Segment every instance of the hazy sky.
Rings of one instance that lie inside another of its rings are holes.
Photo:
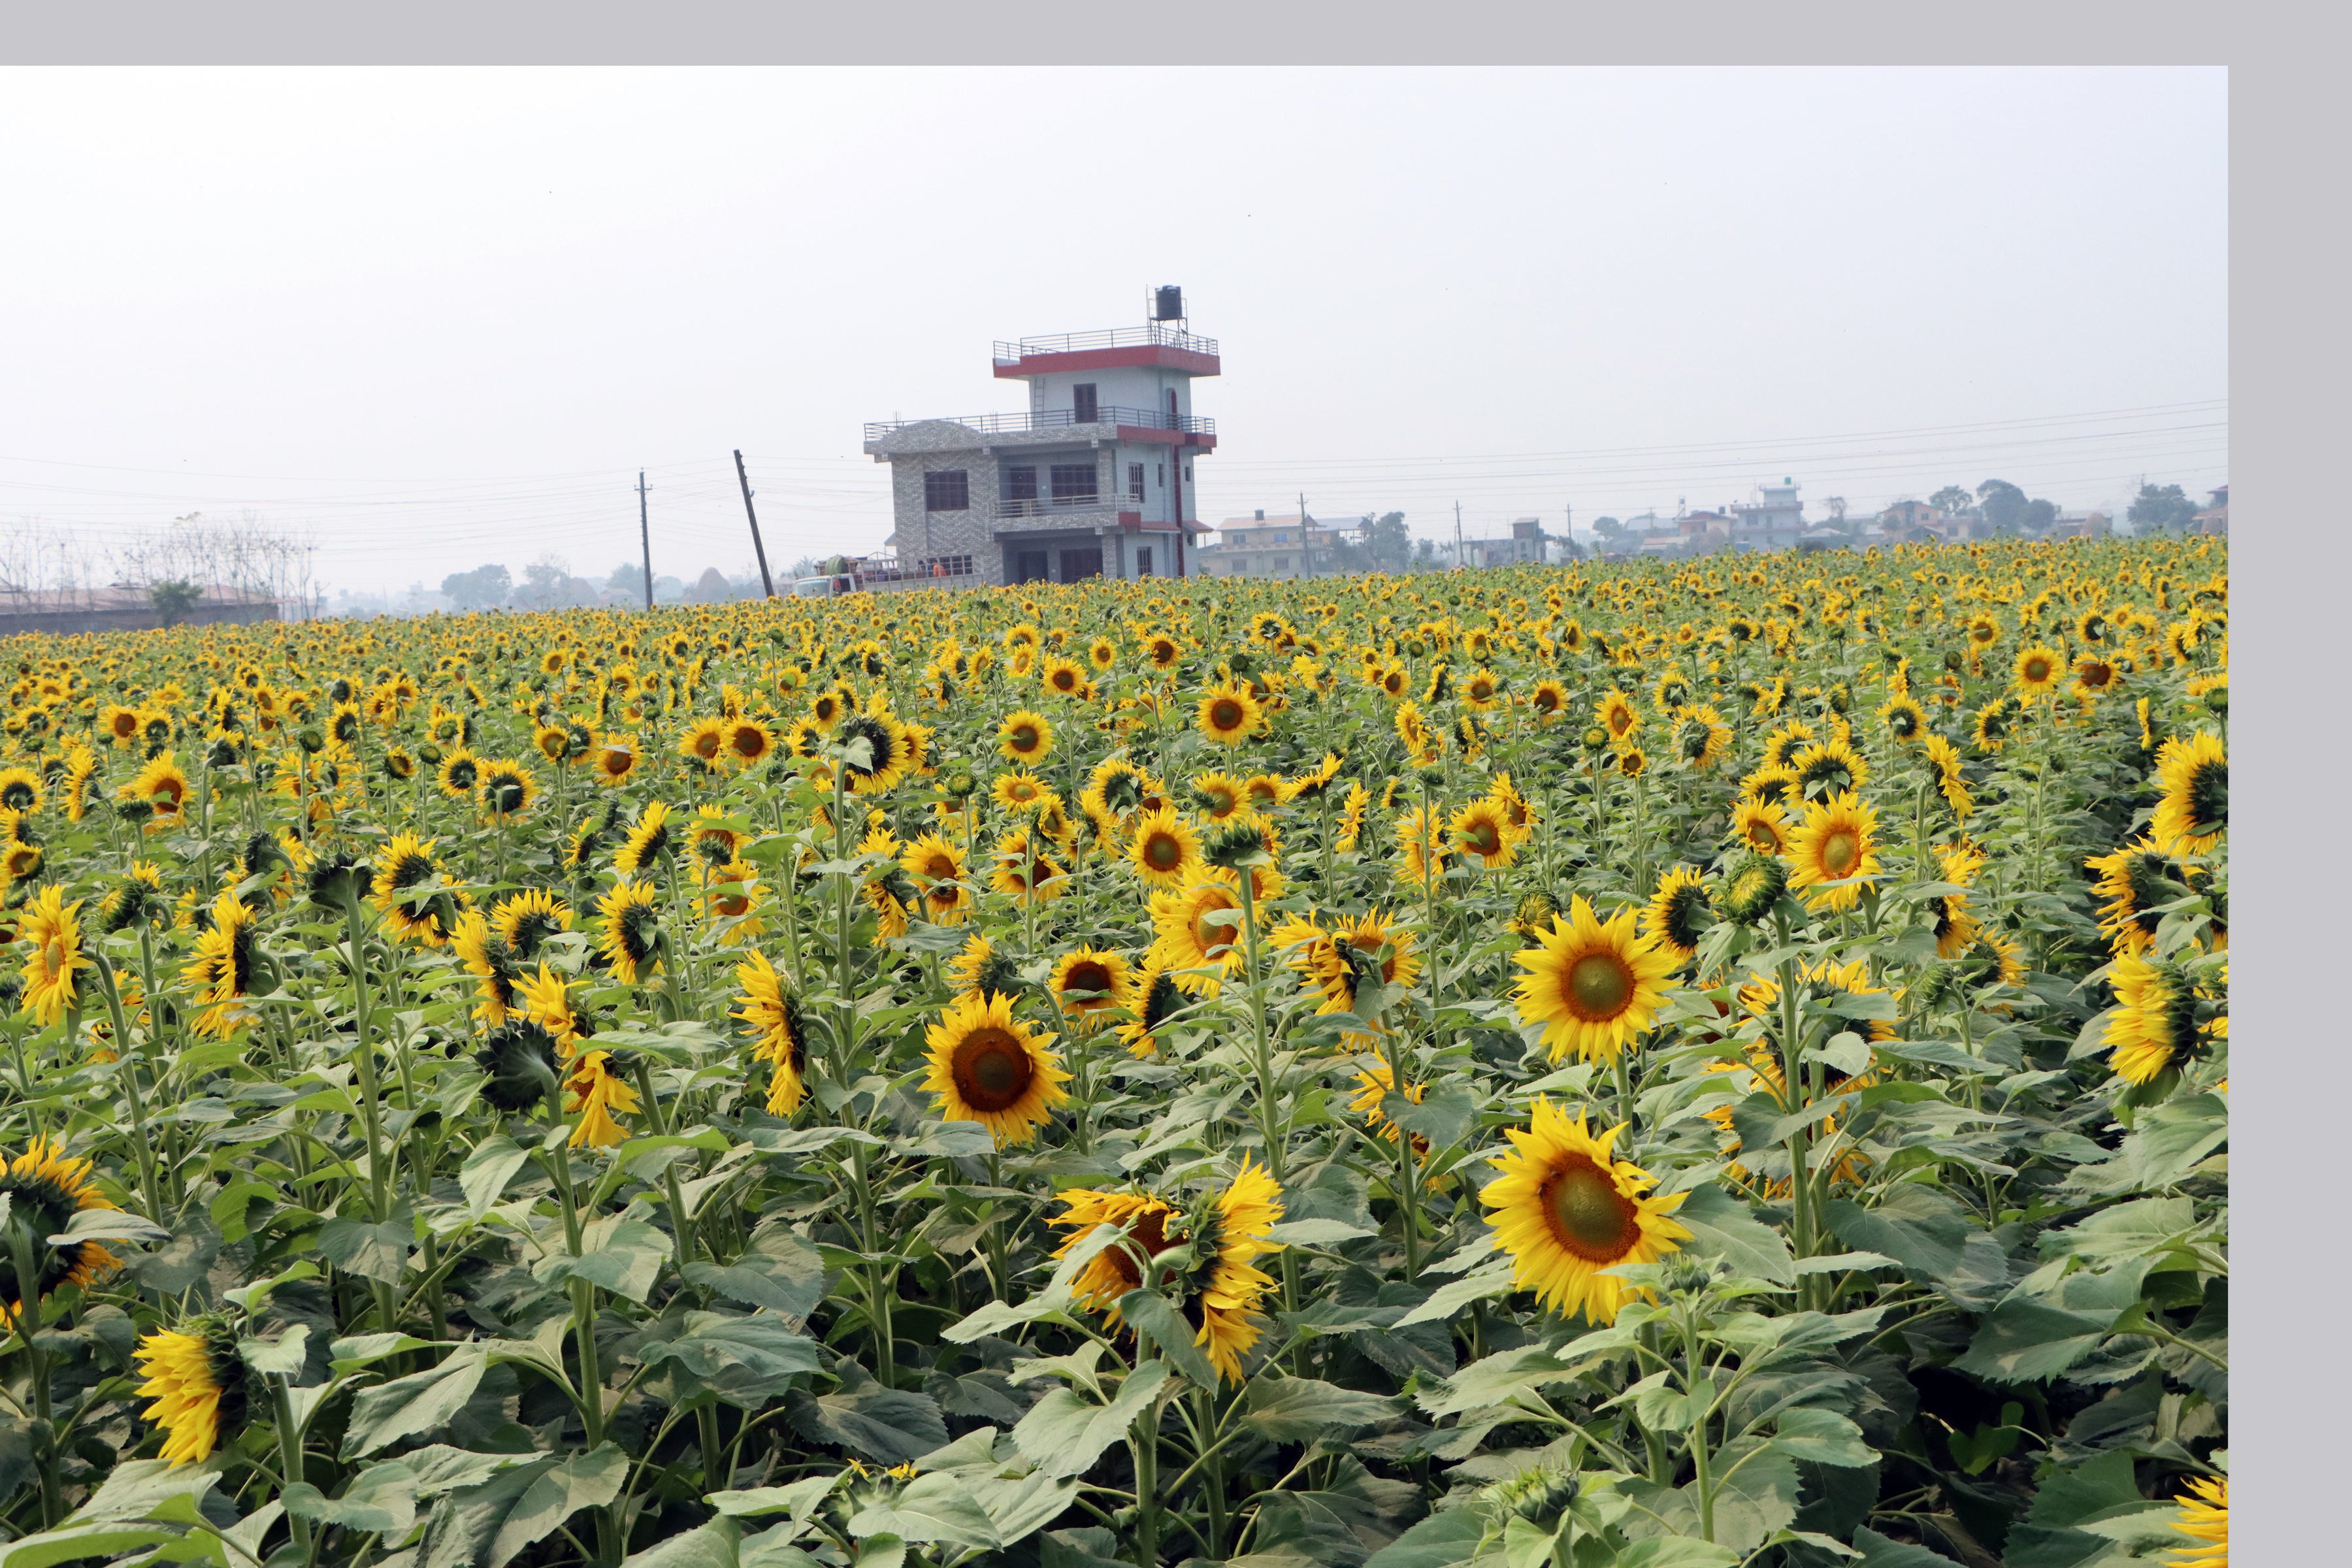
[[[2221,69],[987,70],[0,70],[0,514],[76,528],[94,545],[193,510],[315,528],[329,585],[375,588],[554,551],[597,577],[637,555],[636,469],[649,469],[655,570],[687,576],[750,561],[730,449],[747,453],[772,561],[877,545],[890,527],[883,469],[859,450],[863,421],[1020,408],[1022,387],[990,376],[992,340],[1139,322],[1147,284],[1181,283],[1196,331],[1222,339],[1224,375],[1195,388],[1221,444],[1197,468],[1204,520],[1307,504],[1320,516],[1402,508],[1417,533],[1496,533],[1507,521],[1719,505],[1783,474],[1857,508],[2000,476],[2069,508],[2122,504],[2140,475],[2201,491],[2227,480],[2227,74]]]

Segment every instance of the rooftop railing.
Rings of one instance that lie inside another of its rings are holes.
[[[1075,409],[1055,409],[947,418],[866,423],[864,440],[873,442],[917,424],[947,423],[964,426],[981,434],[1018,433],[1078,426],[1107,426],[1175,430],[1187,433],[1214,435],[1214,419],[1188,416],[1173,416],[1162,410],[1097,406],[1091,420],[1081,420]]]
[[[1166,346],[1216,358],[1219,353],[1218,341],[1155,323],[1085,332],[1024,338],[1016,342],[998,341],[992,344],[992,360],[998,363],[1013,363],[1029,355],[1091,351],[1123,347]]]

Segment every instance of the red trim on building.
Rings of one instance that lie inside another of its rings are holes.
[[[1122,510],[1117,514],[1118,526],[1123,531],[1140,531],[1142,517],[1140,510]]]
[[[1204,453],[1214,449],[1217,438],[1214,434],[1178,431],[1150,427],[1122,426],[1117,426],[1118,439],[1128,442],[1158,443],[1193,447]]]
[[[992,361],[996,379],[1020,379],[1050,373],[1129,367],[1163,367],[1196,375],[1214,376],[1220,374],[1220,358],[1161,344],[1061,353],[1030,353],[1014,362]]]

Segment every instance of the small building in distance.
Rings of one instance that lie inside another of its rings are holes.
[[[1153,289],[1143,325],[998,342],[992,353],[994,377],[1026,384],[1026,409],[982,416],[868,423],[864,450],[892,468],[895,561],[866,574],[876,588],[961,587],[1189,574],[1188,544],[1203,529],[1195,513],[1193,465],[1216,447],[1213,421],[1192,413],[1192,381],[1220,374],[1219,343],[1188,332],[1179,289]]]
[[[1308,513],[1267,514],[1262,508],[1247,518],[1228,518],[1220,525],[1217,541],[1202,546],[1193,556],[1198,575],[1295,578],[1338,574],[1340,571],[1335,544],[1361,542],[1369,531],[1369,519],[1318,520]]]
[[[163,623],[145,586],[120,583],[104,586],[27,589],[0,580],[0,636],[37,633],[58,635],[155,629]],[[280,619],[276,599],[231,585],[207,584],[176,624],[188,626],[244,625]]]
[[[2229,487],[2226,483],[2210,492],[2210,505],[2197,512],[2189,531],[2226,535],[2229,531]]]
[[[1771,551],[1793,547],[1807,536],[1799,485],[1791,478],[1776,484],[1759,485],[1750,502],[1733,504],[1730,509],[1734,521],[1729,538],[1734,547],[1745,551]]]
[[[1449,566],[1488,567],[1527,563],[1543,563],[1551,558],[1546,548],[1550,542],[1538,518],[1529,517],[1514,520],[1508,537],[1462,540],[1458,554],[1454,542],[1438,542],[1436,555]]]

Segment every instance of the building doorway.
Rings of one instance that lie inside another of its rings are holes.
[[[1016,552],[1014,583],[1022,584],[1049,580],[1048,553],[1043,550],[1028,551]]]
[[[1103,575],[1103,552],[1097,547],[1083,549],[1063,549],[1060,552],[1061,582],[1071,583],[1090,578],[1097,578]]]

